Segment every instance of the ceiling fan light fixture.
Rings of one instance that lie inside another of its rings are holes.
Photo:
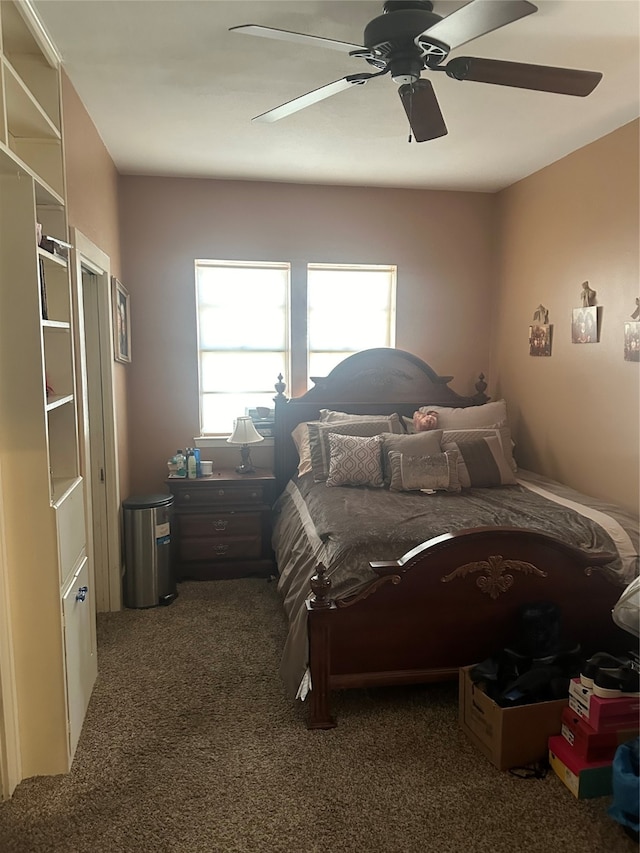
[[[415,83],[420,77],[422,67],[422,63],[420,57],[414,56],[403,56],[395,58],[389,62],[389,68],[392,80],[399,85]]]

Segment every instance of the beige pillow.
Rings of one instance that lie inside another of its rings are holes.
[[[446,453],[457,449],[459,454],[458,459],[458,474],[460,483],[463,488],[476,487],[490,487],[517,483],[514,474],[507,462],[504,455],[499,435],[490,435],[482,438],[448,443],[443,441],[443,449]]]
[[[497,401],[492,401],[479,406],[459,407],[441,407],[434,405],[427,405],[420,408],[420,412],[434,411],[438,416],[438,427],[444,429],[468,429],[487,426],[508,421],[506,400],[502,399]]]
[[[442,442],[443,448],[445,443],[455,443],[459,441],[473,441],[488,436],[497,435],[500,441],[504,456],[512,471],[517,473],[517,465],[512,453],[513,444],[509,427],[506,422],[494,424],[490,426],[471,429],[444,429],[442,437]]]
[[[298,476],[301,476],[312,471],[310,449],[309,445],[308,424],[306,421],[297,425],[291,434],[291,436],[297,449],[299,458],[298,471]],[[320,423],[318,420],[312,423]]]
[[[308,431],[311,462],[314,480],[318,482],[326,480],[329,474],[330,456],[329,434],[352,435],[364,437],[370,437],[388,432],[395,423],[400,430],[399,418],[395,422],[386,416],[380,420],[354,421],[345,421],[337,424],[327,423],[308,423]]]
[[[461,491],[458,475],[458,451],[453,451],[427,456],[408,456],[397,451],[391,451],[389,455],[391,470],[391,476],[390,489],[398,491],[415,491],[419,490],[457,492]]]
[[[367,437],[329,433],[330,457],[329,473],[326,482],[326,486],[366,486],[381,487],[383,483],[381,460],[381,440],[379,435]]]
[[[386,484],[391,481],[391,469],[389,457],[389,452],[396,451],[411,456],[429,456],[438,454],[442,451],[441,444],[442,430],[434,430],[408,435],[396,435],[389,433],[383,433],[383,473]]]
[[[387,414],[375,414],[369,415],[353,414],[325,409],[320,409],[320,423],[341,423],[358,421],[363,422],[377,422],[388,419],[389,427],[387,431],[395,433],[403,433],[404,429],[399,416],[397,413]]]

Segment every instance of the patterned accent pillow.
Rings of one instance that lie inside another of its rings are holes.
[[[391,467],[389,457],[390,451],[397,451],[409,456],[429,456],[438,454],[442,451],[441,444],[442,430],[430,430],[430,431],[406,435],[396,435],[388,433],[383,433],[383,472],[385,483],[389,483],[391,479]]]
[[[325,481],[329,475],[330,455],[329,434],[335,434],[368,437],[390,432],[394,422],[385,417],[379,420],[361,421],[347,421],[335,424],[313,423],[308,423],[308,429],[311,464],[315,482]],[[399,420],[396,414],[397,429],[402,430]]]
[[[329,433],[330,457],[329,473],[326,482],[326,486],[368,486],[381,487],[383,483],[381,460],[381,443],[380,436],[364,437]]]
[[[463,488],[476,487],[490,487],[517,483],[515,477],[503,454],[500,439],[496,434],[475,440],[443,443],[444,451],[458,450],[459,454],[458,463],[458,472],[460,483]]]
[[[512,471],[517,473],[517,465],[512,453],[513,444],[508,423],[503,421],[486,427],[480,427],[472,429],[444,429],[442,436],[442,440],[443,450],[445,444],[455,443],[461,441],[474,441],[489,436],[496,436],[499,438],[503,454]]]
[[[413,491],[422,490],[435,491],[460,492],[461,488],[458,476],[458,451],[450,451],[429,456],[408,456],[397,451],[391,451],[389,455],[391,467],[391,478],[390,489],[398,491]]]

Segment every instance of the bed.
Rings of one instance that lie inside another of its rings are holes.
[[[351,355],[301,397],[288,399],[281,380],[276,386],[274,464],[276,483],[273,544],[289,630],[280,670],[289,696],[307,700],[309,728],[325,730],[337,724],[331,712],[331,692],[340,689],[432,682],[456,678],[459,667],[482,661],[513,639],[519,608],[529,602],[551,601],[559,605],[565,637],[579,642],[585,655],[597,650],[625,651],[631,638],[612,621],[611,611],[625,587],[638,572],[638,521],[620,509],[516,467],[504,401],[490,401],[482,374],[470,396],[460,395],[422,359],[401,350],[378,348]]]

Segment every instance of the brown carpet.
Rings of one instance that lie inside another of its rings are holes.
[[[365,853],[512,853],[516,851],[578,853],[628,853],[637,847],[607,814],[608,798],[578,802],[552,773],[544,779],[521,780],[493,768],[471,745],[457,726],[457,685],[345,692],[337,698],[338,729],[312,733],[304,727],[304,706],[285,699],[276,672],[286,627],[275,585],[258,579],[180,584],[180,598],[169,607],[99,616],[99,675],[71,773],[65,776],[32,778],[19,785],[12,800],[0,805],[0,850],[4,853],[298,853],[341,851]]]

